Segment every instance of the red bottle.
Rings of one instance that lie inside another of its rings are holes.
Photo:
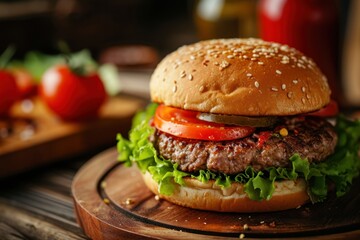
[[[261,0],[259,3],[259,13],[260,37],[265,40],[286,44],[299,50],[314,60],[328,79],[330,87],[332,91],[332,98],[340,101],[340,92],[338,78],[338,62],[337,64],[339,46],[338,23],[339,25],[338,11],[335,0]]]

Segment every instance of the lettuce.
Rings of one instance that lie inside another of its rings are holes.
[[[274,182],[284,180],[295,180],[298,178],[304,178],[308,186],[308,193],[312,202],[318,202],[326,199],[328,191],[327,187],[329,180],[335,184],[337,196],[342,196],[348,191],[354,178],[358,176],[360,171],[360,162],[358,153],[360,138],[360,121],[352,121],[348,120],[343,116],[339,116],[335,127],[338,134],[339,140],[334,154],[329,157],[326,161],[316,164],[310,164],[306,159],[302,159],[298,154],[294,154],[290,159],[291,163],[291,167],[287,168],[277,167],[268,168],[262,171],[256,172],[252,167],[248,167],[245,171],[236,175],[229,175],[211,172],[210,170],[201,170],[197,173],[188,173],[178,170],[178,164],[172,164],[169,160],[157,155],[156,150],[149,139],[155,130],[149,124],[157,106],[156,104],[150,104],[146,110],[137,114],[133,120],[132,128],[129,134],[129,140],[125,139],[118,133],[117,138],[118,160],[129,166],[135,163],[142,172],[150,172],[154,179],[159,185],[159,192],[164,195],[171,195],[176,184],[184,185],[183,177],[191,177],[203,182],[214,180],[217,185],[227,189],[233,182],[238,182],[244,184],[246,192],[250,199],[257,200],[270,200],[275,189]]]

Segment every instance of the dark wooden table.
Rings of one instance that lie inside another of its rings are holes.
[[[77,223],[74,213],[73,201],[71,195],[71,183],[74,176],[77,171],[95,152],[84,156],[78,156],[60,163],[55,164],[1,181],[0,194],[0,239],[60,239],[87,239],[82,230]]]

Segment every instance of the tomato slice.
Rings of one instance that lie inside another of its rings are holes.
[[[306,115],[322,117],[333,117],[338,114],[339,110],[337,102],[333,100],[331,100],[330,103],[321,109],[317,111],[306,114]]]
[[[241,126],[234,126],[204,121],[196,118],[198,112],[179,109],[178,108],[170,107],[164,105],[160,105],[157,109],[154,116],[153,123],[157,129],[170,134],[173,135],[184,138],[193,139],[215,141],[231,140],[245,137],[249,135],[255,131],[255,127]]]

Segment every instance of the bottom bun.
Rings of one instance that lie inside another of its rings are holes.
[[[153,179],[150,173],[146,172],[143,176],[144,182],[150,190],[161,198],[173,203],[183,206],[196,209],[221,212],[241,212],[245,213],[254,212],[265,212],[285,210],[299,207],[310,200],[306,190],[306,182],[302,179],[298,179],[294,181],[286,180],[275,182],[275,190],[270,200],[266,200],[258,201],[249,199],[244,191],[244,185],[239,183],[234,183],[228,188],[222,188],[216,185],[214,180],[211,180],[206,183],[201,182],[196,179],[188,177],[184,178],[185,184],[183,187],[175,183],[175,192],[170,196],[159,194],[158,185]]]

